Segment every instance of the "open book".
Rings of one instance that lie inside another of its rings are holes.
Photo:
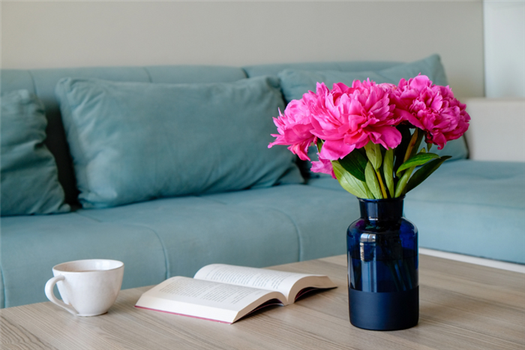
[[[182,277],[173,277],[161,283],[142,295],[135,306],[141,308],[150,309],[228,323],[232,323],[252,312],[265,306],[277,304],[284,305],[294,303],[297,298],[310,290],[334,288],[337,286],[326,276],[321,275],[301,274],[264,269],[220,264],[212,264],[202,268],[195,274],[194,278]]]

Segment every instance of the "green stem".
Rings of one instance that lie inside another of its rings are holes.
[[[419,147],[424,135],[422,131],[421,133],[417,127],[412,135],[411,139],[404,157],[404,162],[405,162],[409,159],[418,151]]]
[[[382,179],[382,177],[379,171],[377,170],[375,170],[376,176],[377,176],[380,187],[383,197],[384,199],[389,198],[389,197],[386,190],[384,183]]]

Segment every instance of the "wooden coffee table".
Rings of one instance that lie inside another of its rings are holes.
[[[346,256],[340,256],[279,266],[275,269],[299,272],[327,274],[340,288],[315,294],[286,307],[276,307],[256,313],[231,325],[153,311],[134,308],[135,302],[148,287],[122,290],[116,303],[107,314],[96,317],[75,317],[49,302],[28,305],[0,310],[0,349],[7,349],[234,349],[404,349],[525,349],[525,274],[496,269],[424,255],[420,255],[420,321],[418,326],[407,330],[386,332],[366,331],[354,327],[349,323],[347,293]]]

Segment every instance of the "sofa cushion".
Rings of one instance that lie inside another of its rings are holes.
[[[460,160],[444,164],[422,184],[407,194],[405,202],[406,217],[415,223],[420,232],[420,246],[435,249],[518,263],[525,264],[525,237],[524,233],[525,221],[525,162],[506,162]]]
[[[244,66],[243,69],[248,77],[253,77],[271,75],[276,76],[280,72],[286,69],[309,70],[321,71],[322,70],[332,70],[352,72],[361,71],[380,70],[399,65],[405,62],[393,61],[369,61],[340,61],[332,62],[328,61],[320,62],[299,62],[277,63],[263,64]]]
[[[359,216],[359,205],[354,196],[345,191],[333,191],[306,185],[290,185],[278,187],[232,193],[223,193],[206,196],[207,199],[216,201],[230,206],[234,205],[259,210],[272,210],[284,214],[293,223],[300,249],[299,261],[307,260],[346,253],[346,231],[350,223]],[[330,179],[337,184],[336,180]]]
[[[69,68],[49,68],[25,70],[21,69],[1,69],[0,91],[11,91],[25,89],[36,94],[44,104],[48,123],[46,131],[48,136],[45,143],[48,148],[54,156],[57,164],[59,181],[64,189],[67,203],[78,205],[78,191],[69,149],[64,131],[58,102],[54,93],[57,82],[61,79],[68,77],[111,80],[111,81],[165,83],[198,83],[231,82],[247,78],[243,68],[224,66],[182,65],[172,65],[168,66],[120,67],[91,67]]]
[[[199,268],[210,263],[225,263],[260,267],[297,261],[299,254],[299,243],[294,224],[286,214],[271,208],[249,206],[244,203],[222,203],[215,199],[215,195],[205,195],[160,199],[107,209],[79,210],[79,214],[100,222],[131,225],[146,228],[157,234],[165,248],[167,261],[168,277],[180,275],[193,276]],[[233,198],[243,195],[257,197],[257,193],[273,190],[277,191],[290,187],[303,185],[287,185],[278,187],[229,192]]]
[[[18,90],[7,93],[1,97],[1,202],[1,216],[17,215],[60,213],[69,211],[69,205],[65,204],[64,192],[58,181],[55,159],[44,144],[46,137],[45,131],[47,123],[43,105],[36,96],[26,90]]]
[[[335,192],[300,184],[205,195],[161,199],[108,209],[94,210],[78,210],[79,214],[100,222],[129,224],[148,228],[157,233],[166,248],[169,275],[193,275],[199,268],[208,263],[218,262],[262,267],[302,260],[306,260],[345,253],[345,233],[348,226],[359,214],[358,203],[355,197],[344,191]]]
[[[458,160],[451,162],[446,162],[424,182],[406,195],[404,208],[406,217],[416,225],[419,231],[419,246],[426,248],[511,262],[525,264],[525,236],[522,231],[525,226],[525,188],[524,184],[525,174],[525,162],[506,162]],[[328,178],[309,179],[308,185],[320,188],[346,193],[335,179]]]
[[[303,94],[310,90],[315,92],[317,82],[324,82],[330,90],[334,84],[341,82],[350,86],[354,80],[365,80],[368,78],[378,83],[387,83],[398,84],[401,78],[408,79],[418,75],[420,73],[428,76],[435,84],[442,85],[448,84],[445,72],[438,55],[433,55],[417,61],[397,65],[387,68],[378,70],[356,71],[322,70],[309,70],[285,69],[278,74],[281,80],[281,85],[285,99],[288,103],[292,100],[302,98]]]
[[[54,92],[57,82],[61,79],[67,77],[107,79],[105,80],[120,81],[149,82],[150,77],[143,67],[82,67],[78,68],[51,68],[24,70],[19,70],[5,71],[11,75],[19,76],[28,71],[31,78],[32,86],[45,106],[48,123],[46,145],[54,156],[57,164],[59,180],[64,189],[66,197],[66,202],[74,206],[78,206],[78,190],[70,153],[60,113],[59,105]]]
[[[63,262],[82,259],[114,259],[124,262],[125,269],[122,287],[124,289],[160,283],[166,278],[166,258],[162,244],[156,233],[146,227],[127,224],[103,223],[81,216],[76,211],[60,215],[43,215],[26,217],[18,216],[2,218],[1,223],[2,238],[0,248],[0,265],[3,277],[4,288],[0,290],[0,307],[10,307],[32,303],[46,301],[44,287],[47,280],[53,276],[52,267]]]
[[[274,127],[272,117],[284,105],[277,78],[262,77],[229,83],[189,84],[166,84],[109,82],[104,80],[64,79],[57,84],[56,93],[60,103],[67,137],[71,151],[80,192],[79,198],[84,208],[104,208],[161,197],[177,196],[238,190],[249,188],[267,187],[281,183],[299,183],[303,181],[292,154],[283,148],[267,149]]]

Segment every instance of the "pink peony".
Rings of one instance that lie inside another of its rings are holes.
[[[288,145],[289,150],[304,160],[310,160],[307,149],[314,144],[322,144],[317,160],[312,162],[311,171],[329,174],[335,179],[334,163],[337,171],[341,171],[343,178],[339,179],[344,188],[350,192],[378,198],[393,196],[403,195],[412,188],[409,178],[414,168],[406,170],[394,190],[385,188],[382,175],[368,172],[365,177],[369,186],[382,187],[374,195],[364,192],[359,184],[346,176],[350,171],[341,167],[335,161],[344,158],[356,149],[361,149],[371,142],[387,149],[394,149],[402,142],[402,133],[396,128],[403,124],[421,129],[425,134],[427,143],[437,144],[439,149],[443,148],[448,141],[461,137],[469,127],[470,116],[466,113],[466,105],[459,102],[448,87],[434,85],[427,76],[420,75],[409,80],[401,79],[398,85],[384,83],[379,85],[368,79],[364,81],[355,80],[350,87],[342,83],[334,84],[332,90],[328,89],[324,83],[317,83],[316,92],[309,91],[299,100],[295,100],[289,103],[283,114],[279,111],[279,118],[273,118],[278,130],[275,141],[269,145]],[[387,166],[381,164],[382,160],[367,147],[366,155],[376,168]],[[386,184],[393,184],[397,173],[396,168],[384,172]],[[412,147],[407,150],[401,150],[394,156],[403,158],[411,155]],[[426,177],[436,169],[428,167],[423,171]],[[386,163],[392,169],[392,152],[388,152],[390,162]],[[421,165],[419,157],[413,164]],[[413,144],[415,151],[420,147]],[[441,157],[441,163],[447,158]]]
[[[331,161],[320,157],[318,161],[312,161],[311,171],[313,172],[320,173],[325,173],[331,175],[335,180],[336,178]]]
[[[307,154],[309,146],[316,141],[316,137],[311,134],[312,127],[310,119],[310,112],[303,100],[292,100],[287,106],[283,115],[279,110],[279,118],[273,118],[279,134],[272,134],[276,139],[274,142],[270,143],[268,147],[270,148],[275,145],[289,145],[288,149],[293,153],[299,156],[300,159],[305,160],[310,160]]]
[[[364,147],[369,141],[382,145],[386,148],[395,148],[401,141],[401,134],[395,127],[400,120],[392,115],[395,106],[390,104],[389,93],[389,88],[368,80],[362,82],[355,80],[350,88],[342,83],[334,84],[333,89],[329,90],[324,83],[317,83],[317,94],[310,93],[308,100],[312,118],[311,122],[314,128],[312,134],[325,141],[320,154],[320,158],[328,160],[335,160],[343,158],[355,149]]]
[[[468,129],[470,117],[466,111],[466,105],[459,102],[454,96],[452,90],[448,87],[433,85],[427,76],[420,75],[407,81],[403,79],[400,82],[398,88],[392,90],[392,99],[396,105],[396,115],[400,116],[408,121],[413,125],[421,129],[426,132],[426,142],[438,145],[438,149],[442,149],[448,141],[459,138]]]

